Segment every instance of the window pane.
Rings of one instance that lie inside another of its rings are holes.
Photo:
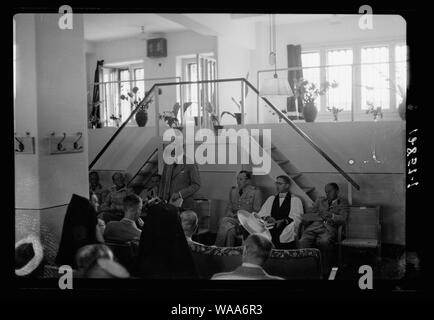
[[[308,67],[317,67],[319,68],[315,68],[303,69],[303,77],[304,79],[314,83],[314,84],[319,85],[320,81],[320,53],[318,52],[305,52],[307,53],[302,53],[301,57],[302,61],[302,66],[303,68]]]
[[[141,100],[144,97],[145,93],[145,85],[144,81],[140,81],[142,79],[144,79],[144,69],[142,68],[138,68],[134,69],[134,79],[139,81],[135,81],[135,86],[138,87],[138,96]]]
[[[197,84],[191,84],[193,85],[189,85],[189,89],[188,102],[192,102],[192,106],[188,109],[187,114],[189,117],[196,116],[198,112],[198,105],[197,88]],[[195,63],[192,63],[188,64],[188,81],[197,81],[197,64]]]
[[[117,99],[120,103],[120,109],[117,114],[114,115],[118,118],[120,113],[121,117],[121,121],[122,121],[127,118],[130,114],[132,110],[131,111],[130,101],[132,101],[130,97],[127,96],[130,91],[131,93],[131,82],[120,82],[120,90],[121,92]],[[123,81],[130,80],[130,73],[128,69],[124,70],[120,70],[119,73],[120,77],[120,81]],[[120,97],[122,94],[128,97],[128,102],[127,100],[121,100]]]
[[[335,82],[339,85],[335,88],[329,88],[327,95],[326,106],[330,108],[334,107],[350,111],[352,103],[352,74],[353,54],[352,49],[339,49],[337,50],[329,50],[327,53],[327,64],[332,66],[332,67],[328,67],[326,71],[326,77],[328,82]]]
[[[361,87],[362,101],[361,108],[365,109],[369,108],[368,104],[372,104],[376,107],[381,107],[384,109],[390,109],[389,90],[390,85],[389,80],[389,50],[387,46],[382,47],[375,47],[363,48],[361,51]]]
[[[406,93],[407,83],[407,45],[397,45],[395,48],[395,56],[396,66],[395,64],[396,75],[395,73],[396,79],[396,106],[397,108],[402,101],[403,97]]]

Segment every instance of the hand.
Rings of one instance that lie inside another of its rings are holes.
[[[323,212],[319,213],[319,215],[323,220],[327,220],[332,218],[332,214],[328,212]]]
[[[180,198],[180,197],[179,193],[173,193],[170,199],[171,203],[173,201],[175,201]]]
[[[276,221],[273,217],[269,216],[267,216],[266,218],[265,216],[265,221],[270,224],[275,223],[276,223]]]
[[[281,220],[277,220],[275,225],[275,229],[276,227],[277,229],[281,227],[283,225],[285,225],[285,219],[279,219]]]
[[[138,224],[140,228],[142,228],[144,224],[144,221],[139,217],[137,220],[137,224]]]

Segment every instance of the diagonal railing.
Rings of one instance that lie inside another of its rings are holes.
[[[154,93],[155,89],[159,87],[179,85],[201,84],[210,83],[237,82],[243,82],[254,92],[259,96],[259,91],[249,81],[244,78],[230,78],[226,79],[207,80],[195,81],[174,82],[160,83],[155,83],[152,87],[126,120],[122,124],[116,131],[90,164],[88,169],[91,170],[96,163],[131,119],[149,98]],[[360,186],[332,159],[305,133],[291,120],[268,100],[266,97],[260,97],[269,107],[293,129],[315,150],[339,172],[352,186],[358,190],[360,190]],[[157,122],[156,126],[158,126]]]

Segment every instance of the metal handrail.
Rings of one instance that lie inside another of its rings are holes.
[[[97,155],[89,166],[89,170],[91,170],[93,166],[98,160],[113,141],[139,109],[148,98],[153,91],[158,87],[177,85],[179,85],[209,83],[218,83],[240,81],[246,83],[259,97],[259,91],[249,81],[244,78],[230,78],[228,79],[205,80],[197,81],[171,82],[154,84],[148,93],[132,112],[128,118],[117,130]],[[360,191],[360,186],[344,171],[319,147],[315,144],[311,138],[295,125],[295,123],[291,120],[277,108],[265,97],[261,97],[277,114],[281,118],[289,125],[309,144],[325,159],[356,189]]]

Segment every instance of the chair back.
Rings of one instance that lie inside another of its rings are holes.
[[[131,271],[134,266],[136,255],[135,244],[131,242],[121,243],[123,242],[105,242],[105,246],[106,245],[112,250],[115,260],[125,267],[128,271]]]
[[[198,235],[210,232],[210,222],[211,214],[210,201],[207,199],[195,199],[194,202],[194,209],[193,209],[196,213],[198,217],[198,224],[197,233]]]
[[[345,237],[348,239],[352,239],[356,238],[361,239],[373,239],[380,240],[381,237],[380,232],[380,206],[372,207],[357,207],[351,206],[345,228]]]

